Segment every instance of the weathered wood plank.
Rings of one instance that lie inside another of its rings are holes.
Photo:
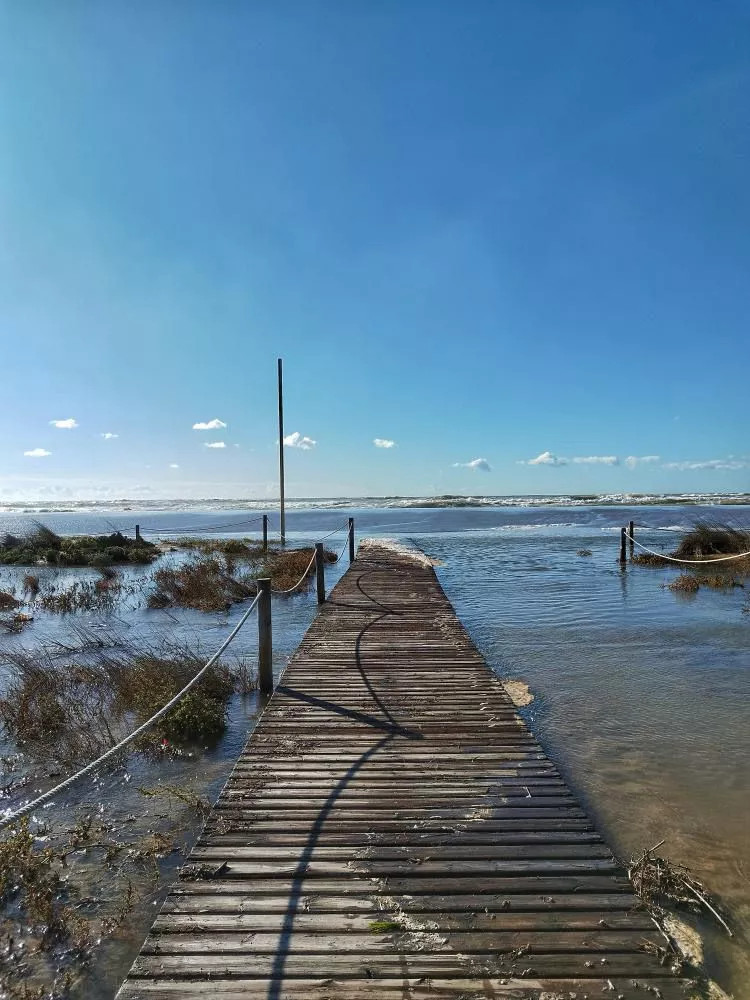
[[[612,994],[640,998],[656,990],[667,1000],[684,996],[683,985],[642,948],[657,939],[650,918],[639,906],[626,877],[557,770],[517,714],[501,683],[488,669],[449,604],[430,567],[379,546],[366,547],[336,587],[293,658],[214,809],[182,875],[169,894],[118,1000],[171,1000],[211,992],[211,1000],[433,1000]]]

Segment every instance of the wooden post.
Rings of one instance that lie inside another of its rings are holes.
[[[262,541],[263,551],[267,553],[268,545],[268,515],[264,514],[262,517]]]
[[[317,597],[318,604],[324,603],[326,599],[325,588],[324,563],[324,550],[322,541],[315,544],[315,563],[316,575]]]
[[[280,357],[277,361],[278,395],[278,415],[279,437],[279,464],[280,486],[280,544],[285,545],[285,483],[284,460],[284,440],[283,393],[283,366],[282,361]]]
[[[630,557],[632,562],[632,560],[634,553],[634,535],[635,523],[631,520],[629,523],[629,532],[628,530],[629,538]]]
[[[351,517],[348,519],[349,527],[349,564],[353,563],[355,556],[354,520],[355,518]]]
[[[135,538],[136,542],[138,542],[142,541],[142,539],[140,531],[140,525],[136,523],[135,528]]]
[[[627,531],[626,527],[622,527],[620,533],[620,548],[619,563],[622,565],[626,564],[627,558],[626,535]]]
[[[259,687],[261,694],[271,694],[273,690],[272,643],[271,583],[270,577],[256,580],[260,595],[257,611],[258,619],[258,637]]]

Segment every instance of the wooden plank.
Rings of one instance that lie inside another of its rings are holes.
[[[429,567],[379,546],[364,547],[309,629],[258,724],[120,992],[119,1000],[193,998],[210,988],[212,1000],[437,1000],[610,994],[641,998],[656,990],[667,1000],[683,996],[683,985],[643,947],[657,939],[649,916],[639,907],[627,878],[558,772],[515,711],[502,685],[484,664]]]

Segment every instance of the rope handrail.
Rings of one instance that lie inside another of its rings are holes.
[[[159,527],[141,526],[139,531],[157,534],[182,532],[186,534],[196,532],[209,531],[228,530],[238,526],[251,524],[262,521],[264,514],[254,518],[237,521],[220,525],[199,526],[197,525],[185,527]]]
[[[217,660],[230,644],[246,622],[257,605],[261,595],[259,591],[252,603],[226,638],[204,665],[184,687],[150,718],[131,733],[96,759],[35,799],[4,817],[0,818],[0,830],[27,815],[62,791],[70,787],[82,778],[94,772],[103,764],[114,757],[167,713],[200,679]]]
[[[694,559],[683,559],[652,550],[636,540],[626,529],[625,534],[629,541],[650,554],[662,559],[679,564],[698,565],[705,565],[718,562],[723,562],[743,558],[750,556],[750,551],[746,552],[698,560]]]
[[[315,550],[300,579],[291,587],[283,590],[278,590],[271,588],[271,593],[278,596],[289,594],[298,588],[306,578],[316,558],[316,553]]]
[[[349,523],[348,521],[334,529],[321,537],[317,540],[322,541],[328,538],[342,530],[347,528],[347,535],[349,531]]]

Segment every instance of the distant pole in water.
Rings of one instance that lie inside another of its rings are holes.
[[[268,547],[268,515],[263,513],[262,518],[262,539],[263,551],[266,552]]]
[[[140,525],[136,523],[135,528],[135,539],[137,542],[141,541]]]
[[[283,369],[282,360],[280,357],[277,362],[278,384],[278,410],[279,432],[279,464],[280,486],[280,540],[282,545],[285,544],[285,485],[284,462],[284,441],[283,398]]]
[[[631,562],[634,554],[634,535],[635,523],[631,520],[629,523],[629,540],[630,554]]]
[[[620,533],[620,549],[619,562],[621,565],[625,565],[627,560],[627,544],[626,546],[627,529],[622,526]]]

